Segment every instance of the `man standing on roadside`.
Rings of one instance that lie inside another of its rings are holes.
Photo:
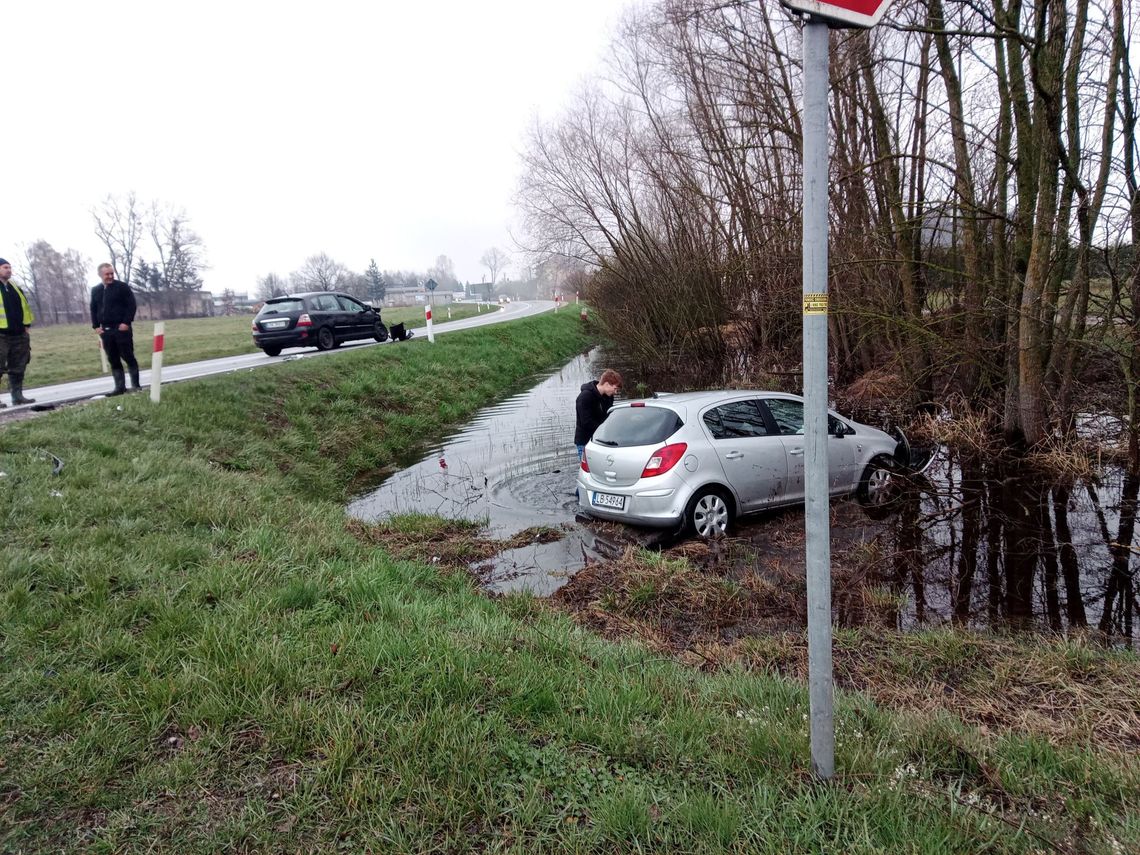
[[[0,326],[0,380],[5,370],[8,374],[12,405],[35,403],[33,399],[23,397],[23,376],[31,355],[28,328],[32,325],[34,318],[25,293],[11,281],[12,267],[6,259],[0,258]],[[0,408],[6,406],[0,401]]]
[[[614,402],[614,395],[620,390],[622,383],[621,375],[613,369],[605,369],[601,375],[600,379],[583,384],[576,400],[576,422],[574,442],[577,448],[579,460],[583,457],[585,444],[591,439],[594,433],[604,420]]]
[[[112,369],[112,374],[115,386],[108,396],[122,395],[126,390],[122,361],[126,363],[130,373],[132,388],[136,390],[140,388],[139,369],[134,353],[132,324],[136,313],[136,301],[132,291],[127,284],[116,279],[113,266],[104,262],[97,269],[103,283],[92,288],[90,308],[92,326],[99,334]]]

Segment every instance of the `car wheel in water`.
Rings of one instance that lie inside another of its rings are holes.
[[[336,341],[332,329],[328,327],[323,327],[318,331],[317,342],[319,350],[328,350],[334,348]]]
[[[715,489],[706,489],[697,493],[689,503],[686,513],[686,523],[696,535],[704,539],[719,537],[726,533],[731,519],[731,512],[729,503],[722,491]]]
[[[381,322],[377,322],[374,329],[373,337],[378,342],[388,341],[389,335],[388,329]]]
[[[268,346],[261,349],[270,357],[274,357],[278,356],[281,352],[282,348],[277,346]]]
[[[889,502],[892,495],[894,472],[894,467],[891,461],[885,457],[876,457],[867,465],[861,477],[857,492],[858,498],[867,505],[874,507],[880,507],[885,505]]]

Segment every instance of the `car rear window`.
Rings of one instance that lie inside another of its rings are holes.
[[[289,299],[285,300],[277,300],[266,302],[258,314],[259,317],[264,315],[288,313],[293,312],[300,312],[304,310],[303,300],[299,299]]]
[[[675,412],[664,407],[644,406],[633,406],[613,410],[595,433],[593,438],[595,442],[612,447],[622,447],[648,445],[662,442],[682,427],[684,423]]]

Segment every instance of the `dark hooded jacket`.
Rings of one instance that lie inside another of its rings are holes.
[[[591,381],[582,385],[580,393],[576,400],[576,423],[574,441],[576,445],[585,445],[592,437],[594,433],[604,420],[614,402],[614,396],[601,394],[598,389],[598,381]]]

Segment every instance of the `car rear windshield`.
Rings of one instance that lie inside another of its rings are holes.
[[[294,312],[300,312],[304,310],[304,304],[302,299],[288,299],[286,300],[278,300],[267,302],[262,308],[259,313],[259,317],[272,314],[278,314]]]
[[[613,410],[595,433],[593,438],[595,442],[612,447],[640,446],[661,443],[684,425],[676,412],[663,407],[643,406],[633,406]]]

